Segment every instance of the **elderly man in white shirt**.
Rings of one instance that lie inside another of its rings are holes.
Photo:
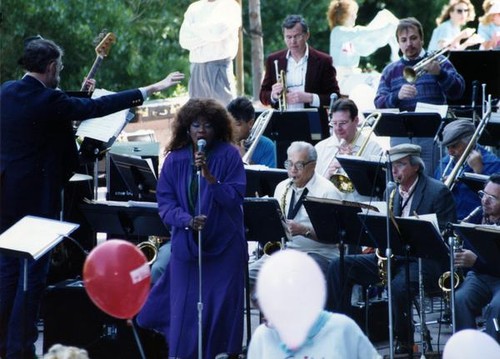
[[[180,28],[179,40],[181,47],[190,51],[189,58],[191,65],[191,75],[188,87],[190,98],[214,98],[219,100],[225,107],[236,95],[233,67],[233,60],[237,54],[239,41],[239,29],[242,23],[241,18],[241,6],[234,0],[199,0],[190,5],[184,15],[184,20]]]
[[[324,273],[328,268],[329,262],[334,258],[339,256],[338,244],[319,242],[307,212],[302,202],[306,196],[334,199],[340,199],[340,193],[331,182],[316,173],[317,156],[316,151],[310,143],[299,141],[291,143],[287,151],[288,158],[285,162],[285,167],[288,171],[288,178],[277,185],[273,196],[279,201],[291,239],[287,243],[287,248],[295,249],[307,253],[316,261]],[[259,271],[267,256],[265,255],[249,265],[249,270],[250,283],[253,288]]]

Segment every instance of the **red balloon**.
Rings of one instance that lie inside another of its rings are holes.
[[[85,288],[89,296],[96,306],[106,313],[114,317],[122,319],[130,319],[137,314],[145,302],[149,292],[151,277],[150,269],[145,256],[135,245],[124,240],[112,239],[100,244],[91,251],[85,261],[83,269],[83,276]]]

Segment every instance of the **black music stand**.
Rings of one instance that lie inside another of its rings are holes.
[[[169,230],[162,221],[158,213],[158,209],[153,207],[144,207],[128,206],[126,201],[123,205],[111,205],[94,203],[90,204],[86,203],[79,205],[91,227],[96,232],[102,232],[110,234],[124,235],[127,240],[134,236],[148,236],[152,235],[163,236],[169,236]]]
[[[411,139],[415,137],[428,137],[433,138],[438,133],[442,120],[438,113],[402,112],[404,113],[383,113],[373,132],[378,136],[401,137],[407,137]]]
[[[344,170],[353,183],[356,190],[360,195],[375,197],[382,199],[383,197],[386,185],[386,163],[384,162],[371,161],[357,156],[337,155],[336,157]]]
[[[285,225],[282,219],[283,215],[277,199],[272,197],[258,198],[245,198],[243,206],[244,212],[244,218],[245,232],[247,241],[254,241],[258,242],[259,247],[263,247],[266,243],[280,241],[283,246],[288,237],[285,229]],[[246,279],[246,318],[247,340],[247,345],[249,345],[251,337],[250,289],[248,265],[247,264]]]
[[[286,169],[270,168],[265,168],[261,166],[249,165],[245,167],[247,183],[246,190],[246,197],[257,197],[268,196],[272,197],[274,195],[274,191],[278,183],[288,178],[288,173]]]
[[[484,187],[489,177],[488,175],[484,175],[472,173],[465,172],[460,176],[458,178],[459,181],[462,182],[468,186],[473,192],[477,192],[480,190],[484,189]]]
[[[156,193],[157,179],[153,168],[152,168],[147,160],[140,157],[115,154],[110,153],[109,155],[110,159],[114,164],[133,199],[141,201],[156,202]]]
[[[391,242],[391,248],[394,255],[406,256],[405,271],[406,269],[406,285],[408,293],[408,298],[412,298],[410,290],[409,263],[409,256],[425,259],[434,259],[438,261],[449,261],[449,252],[439,232],[431,222],[414,218],[393,217],[398,227],[397,228],[391,219],[389,227]],[[376,247],[379,249],[380,253],[384,253],[387,248],[387,216],[377,214],[358,214],[366,230],[371,233],[373,240],[377,243]],[[411,313],[412,300],[409,300],[408,307],[409,313]],[[410,329],[412,319],[410,314],[408,318]],[[425,325],[422,317],[421,325]],[[423,313],[423,307],[419,310]]]
[[[489,121],[486,125],[478,141],[479,144],[486,146],[492,146],[496,148],[500,148],[500,120],[494,119],[493,114]]]
[[[286,152],[290,144],[294,141],[302,141],[309,142],[314,144],[329,136],[328,129],[328,121],[326,118],[326,126],[321,122],[323,121],[317,109],[305,109],[294,111],[290,110],[285,112],[274,111],[270,121],[264,132],[265,136],[269,137],[272,141],[276,143],[277,151],[277,163],[282,169],[284,161],[288,158]],[[261,113],[256,111],[256,117]]]
[[[303,202],[319,241],[327,243],[339,243],[339,249],[341,288],[344,286],[344,258],[345,252],[344,245],[347,244],[358,246],[376,247],[374,243],[368,236],[366,232],[360,224],[358,213],[362,213],[362,209],[369,209],[375,211],[379,211],[374,207],[362,203],[331,199],[318,198],[307,196]]]
[[[481,225],[459,224],[453,224],[454,229],[460,237],[462,237],[465,241],[469,243],[473,251],[481,260],[495,275],[500,276],[500,266],[498,263],[498,258],[500,258],[500,230],[491,226]]]

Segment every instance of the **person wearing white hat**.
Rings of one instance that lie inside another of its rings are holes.
[[[496,49],[500,49],[500,0],[484,0],[483,5],[484,15],[479,18],[479,22],[477,34],[485,41],[481,44],[480,49],[485,50]]]

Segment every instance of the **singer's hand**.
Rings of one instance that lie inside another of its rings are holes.
[[[200,215],[193,217],[190,222],[189,225],[192,229],[198,231],[202,230],[206,222],[207,216],[205,215]]]
[[[199,151],[194,153],[194,163],[196,167],[197,168],[201,171],[201,175],[211,184],[213,184],[217,182],[217,180],[211,173],[209,169],[207,164],[206,153],[204,152]]]

